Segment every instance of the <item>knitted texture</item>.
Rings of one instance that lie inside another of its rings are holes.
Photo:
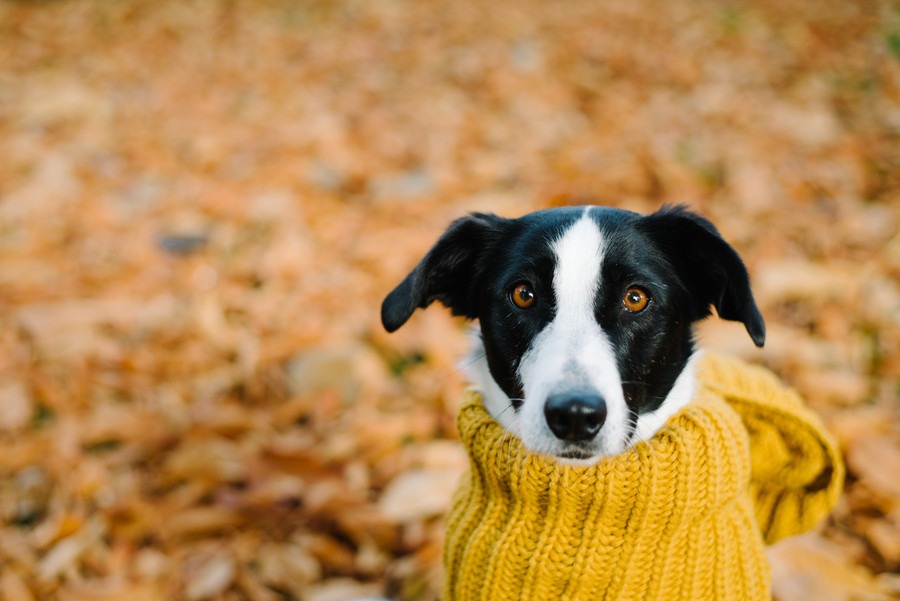
[[[580,600],[653,601],[742,601],[769,600],[770,572],[763,545],[810,528],[829,512],[840,493],[844,470],[837,447],[795,393],[783,387],[768,370],[705,353],[698,368],[698,387],[694,399],[650,440],[589,467],[564,466],[549,458],[530,453],[487,413],[478,393],[469,393],[459,415],[460,434],[473,463],[456,492],[447,525],[444,559],[445,573],[444,601]]]

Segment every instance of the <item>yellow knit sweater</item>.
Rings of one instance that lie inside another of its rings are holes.
[[[459,416],[460,434],[473,463],[457,490],[448,519],[444,558],[445,572],[444,601],[580,600],[591,601],[752,601],[769,599],[770,572],[763,550],[765,544],[808,529],[828,513],[840,493],[844,469],[836,445],[794,392],[782,386],[770,371],[706,353],[700,363],[698,389],[692,402],[675,416],[648,442],[589,467],[563,466],[548,458],[532,454],[490,417],[477,393],[469,393]]]

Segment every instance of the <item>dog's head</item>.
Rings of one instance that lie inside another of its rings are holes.
[[[692,324],[709,315],[713,306],[721,318],[743,322],[756,346],[764,344],[765,326],[750,290],[748,273],[736,251],[724,241],[710,222],[682,208],[666,208],[647,216],[610,208],[584,207],[543,210],[514,220],[487,214],[474,214],[455,221],[409,275],[387,296],[382,307],[382,321],[388,332],[398,329],[415,311],[438,299],[454,313],[480,322],[483,353],[478,349],[473,370],[490,412],[532,450],[581,464],[623,451],[639,439],[654,432],[671,413],[688,401],[692,390],[688,366],[694,351]]]

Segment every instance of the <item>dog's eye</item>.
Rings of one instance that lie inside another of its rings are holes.
[[[533,306],[536,299],[534,291],[528,283],[520,283],[511,290],[510,295],[512,302],[521,309],[527,309]]]
[[[627,290],[623,298],[623,304],[626,310],[630,312],[635,313],[642,311],[648,306],[650,300],[645,291],[639,288],[633,287]]]

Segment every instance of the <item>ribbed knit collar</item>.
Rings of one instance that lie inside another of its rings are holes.
[[[649,441],[639,443],[623,454],[606,458],[591,466],[564,465],[552,458],[529,452],[518,438],[508,433],[487,413],[479,394],[468,391],[458,419],[460,434],[472,460],[472,466],[496,494],[508,495],[518,503],[535,504],[549,509],[558,504],[589,505],[599,503],[619,505],[624,519],[642,502],[670,504],[674,498],[683,499],[682,509],[691,514],[701,514],[733,497],[749,484],[748,436],[737,414],[718,399],[697,399],[674,417]],[[615,498],[608,498],[610,490],[615,492]],[[659,493],[665,498],[652,498]]]

